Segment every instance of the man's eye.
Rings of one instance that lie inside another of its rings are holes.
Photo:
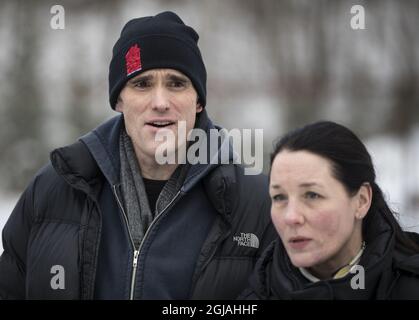
[[[276,194],[278,195],[274,195],[272,198],[273,201],[276,202],[282,201],[286,200],[286,196],[283,194]]]
[[[305,195],[305,197],[308,199],[318,199],[322,197],[318,194],[314,192],[308,191],[310,192],[306,192]]]
[[[169,87],[176,88],[182,88],[186,86],[186,83],[183,81],[170,81],[168,84]]]
[[[139,80],[134,83],[134,86],[140,88],[146,88],[151,86],[151,83],[149,81],[143,80]]]

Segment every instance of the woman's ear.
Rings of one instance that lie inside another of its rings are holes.
[[[196,109],[196,113],[200,113],[203,109],[202,105],[198,102],[197,101]]]
[[[364,183],[360,188],[357,194],[358,201],[357,202],[357,207],[356,218],[358,219],[362,219],[365,217],[369,210],[371,206],[372,198],[372,189],[370,184],[368,183]]]

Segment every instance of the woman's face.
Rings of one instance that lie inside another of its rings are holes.
[[[342,184],[332,175],[332,166],[330,161],[313,153],[306,151],[293,151],[283,150],[276,156],[272,165],[270,180],[270,194],[272,201],[271,216],[276,229],[294,266],[308,268],[319,277],[330,277],[337,269],[350,262],[360,249],[362,240],[361,223],[370,206],[371,194],[369,186],[362,186],[356,195],[350,196]]]

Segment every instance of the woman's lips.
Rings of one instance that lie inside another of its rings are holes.
[[[303,249],[310,243],[311,239],[303,237],[295,237],[289,239],[288,243],[291,248],[295,250],[301,250]]]

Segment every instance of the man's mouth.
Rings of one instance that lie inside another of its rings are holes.
[[[171,125],[175,124],[175,122],[169,121],[153,121],[149,122],[146,122],[146,124],[157,128],[162,128],[167,127]]]

